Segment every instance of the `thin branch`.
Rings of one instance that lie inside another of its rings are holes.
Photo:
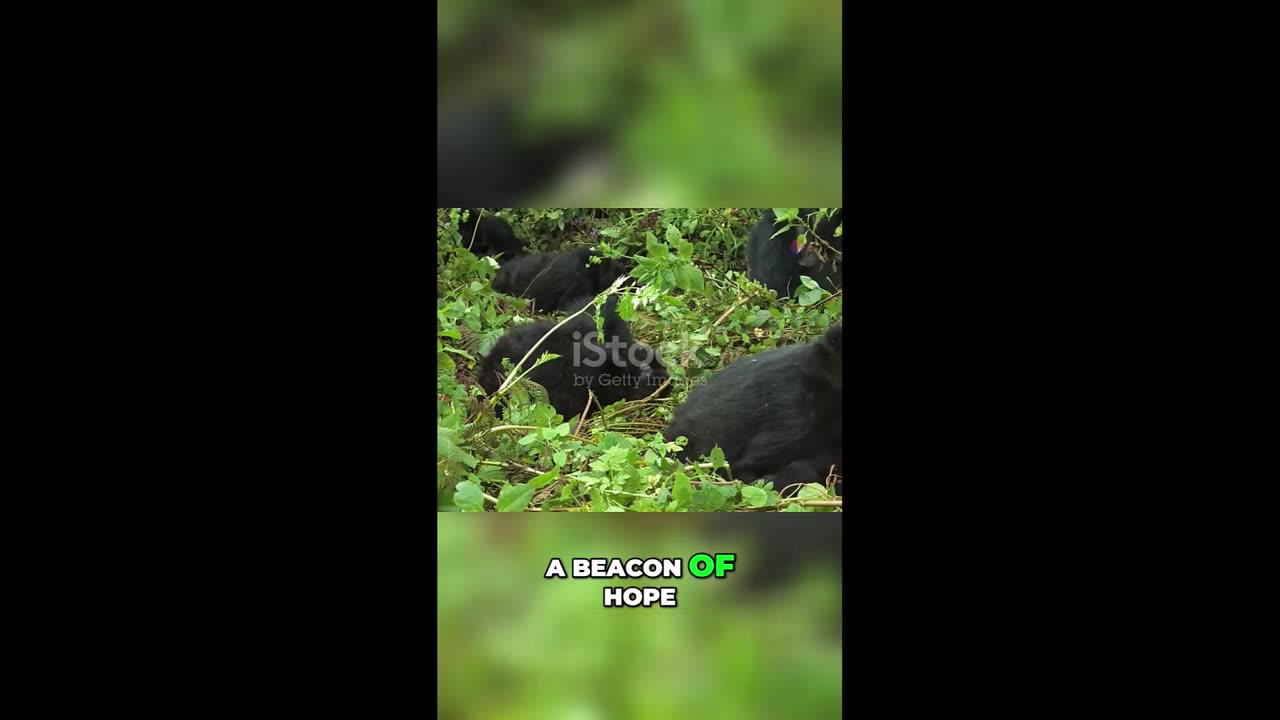
[[[520,369],[533,353],[554,333],[560,328],[584,312],[595,303],[594,297],[592,301],[576,312],[568,316],[555,325],[534,344],[521,360],[513,367],[511,375],[507,378],[494,394],[494,397],[502,394],[517,378]],[[627,276],[624,275],[617,279],[609,289],[605,291],[604,295],[614,294]]]

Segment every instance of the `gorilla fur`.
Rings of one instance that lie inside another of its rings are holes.
[[[819,339],[809,344],[772,349],[739,359],[711,376],[706,383],[694,389],[676,413],[664,436],[669,442],[682,435],[690,439],[682,456],[687,462],[710,452],[716,444],[722,449],[736,479],[748,482],[767,477],[772,478],[776,491],[794,482],[823,482],[833,464],[840,476],[842,465],[842,323],[835,324]]]
[[[482,215],[478,209],[468,209],[469,217],[459,225],[462,246],[468,248],[476,256],[497,255],[501,265],[512,259],[524,255],[524,244],[515,236],[511,227],[505,220],[491,214]]]
[[[818,237],[836,249],[835,253],[808,237],[804,248],[794,248],[800,232],[799,228],[791,227],[775,237],[771,237],[779,230],[774,212],[770,209],[766,211],[749,236],[748,245],[748,277],[776,291],[780,297],[789,297],[801,286],[799,276],[808,275],[829,292],[834,292],[842,286],[842,238],[834,237],[835,228],[842,222],[842,209],[834,210],[830,218],[818,223],[814,229]],[[800,210],[800,217],[812,225],[811,214],[816,212],[815,207]]]
[[[603,259],[597,264],[589,264],[588,259],[600,254],[590,247],[580,247],[566,252],[525,255],[502,265],[492,283],[494,289],[505,294],[532,299],[536,311],[576,311],[582,304],[573,307],[570,303],[580,297],[597,295],[609,287],[618,277],[626,274],[626,268],[616,259]]]
[[[546,388],[551,405],[566,419],[580,415],[589,405],[589,392],[594,393],[601,407],[623,400],[641,400],[652,394],[669,376],[666,369],[652,348],[633,340],[629,327],[616,313],[618,298],[615,294],[604,305],[604,343],[597,337],[595,319],[590,310],[566,323],[535,350],[526,367],[545,352],[556,353],[559,357],[534,369],[527,378]],[[509,359],[513,367],[557,323],[549,321],[540,321],[513,329],[500,338],[491,351],[480,363],[478,374],[481,385],[490,396],[499,388],[503,357]],[[592,300],[591,296],[579,296],[568,309],[576,311]]]

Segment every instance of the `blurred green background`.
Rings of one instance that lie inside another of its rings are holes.
[[[629,720],[834,718],[841,714],[841,638],[840,515],[734,515],[730,524],[709,516],[626,515],[572,516],[438,514],[438,708],[441,718],[488,720]],[[682,579],[543,579],[550,558],[560,557],[570,575],[572,557],[680,557],[685,571]],[[603,608],[604,586],[676,586],[678,608]],[[688,558],[698,552],[737,552],[737,568],[724,579],[695,579],[687,571]]]
[[[729,0],[654,0],[596,3],[567,0],[539,4],[492,0],[438,2],[437,101],[441,108],[473,107],[498,98],[511,110],[520,141],[553,143],[565,137],[592,138],[591,150],[511,204],[526,207],[840,206],[842,202],[842,3],[838,0],[789,0],[785,2],[740,2]],[[467,133],[478,117],[441,109],[441,118],[458,117],[462,130],[438,135],[438,147],[461,144],[478,159],[493,143]],[[552,156],[529,155],[529,165],[542,165]],[[485,199],[468,197],[456,201],[486,205]],[[455,167],[467,169],[465,153]]]

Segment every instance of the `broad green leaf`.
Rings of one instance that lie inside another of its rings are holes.
[[[498,498],[497,512],[523,512],[532,498],[535,488],[529,484],[522,485],[508,485],[503,488]]]
[[[744,500],[751,507],[762,507],[767,503],[768,495],[765,490],[756,487],[744,486],[741,491]]]
[[[815,483],[808,483],[799,488],[797,495],[801,500],[820,499],[827,499],[827,492],[825,486]]]
[[[686,261],[691,261],[693,250],[693,244],[686,240],[678,239],[672,242],[672,246],[676,249],[678,257]]]
[[[527,484],[531,487],[537,489],[549,484],[559,477],[559,469],[553,469],[534,478]]]
[[[680,281],[679,286],[685,289],[700,291],[704,291],[704,283],[702,273],[695,266],[686,264],[677,266],[677,271],[680,275]]]
[[[484,501],[481,489],[474,483],[470,481],[462,481],[457,484],[454,499],[455,504],[461,509],[465,511],[478,511],[482,510]]]
[[[717,487],[726,487],[734,493],[733,486],[724,486],[704,485],[691,495],[689,506],[690,512],[711,512],[720,510],[725,505],[725,496]]]
[[[691,494],[691,486],[690,479],[682,472],[676,472],[675,481],[673,491],[673,497],[680,507],[688,504]]]
[[[715,446],[709,456],[709,458],[713,466],[713,468],[718,469],[725,466],[726,462],[723,450],[719,446]]]

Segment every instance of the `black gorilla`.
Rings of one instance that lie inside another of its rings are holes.
[[[829,292],[835,292],[842,284],[842,238],[834,237],[835,228],[842,222],[842,209],[836,209],[829,218],[817,224],[815,228],[817,236],[835,248],[836,253],[809,238],[804,248],[798,250],[795,246],[800,232],[796,227],[789,228],[775,237],[771,237],[779,230],[773,210],[767,210],[752,231],[748,241],[748,277],[776,291],[780,297],[790,297],[800,286],[799,275],[808,275]],[[812,225],[809,215],[817,210],[809,208],[800,210],[801,218]]]
[[[626,268],[617,260],[603,259],[597,264],[589,264],[588,259],[599,254],[590,247],[580,247],[566,252],[524,255],[502,265],[491,284],[495,290],[509,295],[533,299],[536,311],[578,310],[583,303],[574,306],[569,303],[582,296],[595,296],[609,287],[618,277],[626,274]]]
[[[544,352],[556,353],[559,357],[534,369],[527,377],[547,389],[549,402],[566,419],[580,415],[589,404],[589,391],[594,393],[602,407],[623,400],[640,400],[652,394],[668,377],[666,369],[652,349],[633,340],[629,327],[616,313],[617,295],[610,297],[604,307],[604,343],[597,337],[595,319],[590,310],[565,324],[536,349],[525,367],[531,364]],[[478,371],[479,383],[491,395],[500,385],[499,373],[504,373],[501,360],[508,357],[513,367],[557,323],[542,321],[519,327],[505,334],[481,362]],[[576,310],[590,302],[592,297],[582,296],[572,301]]]
[[[499,255],[498,261],[502,263],[524,254],[524,245],[516,238],[510,225],[503,219],[490,214],[481,217],[480,211],[476,209],[468,209],[469,217],[459,225],[462,246],[469,248],[471,252],[477,256],[492,255]]]
[[[558,180],[586,152],[601,146],[600,138],[591,137],[581,132],[549,132],[527,139],[520,131],[519,108],[511,99],[496,98],[483,102],[448,101],[437,106],[437,207],[455,207],[482,202],[501,207],[529,207],[533,196]]]
[[[835,324],[819,339],[809,344],[772,349],[739,359],[713,375],[706,383],[694,389],[676,413],[664,436],[669,442],[682,435],[690,439],[682,456],[687,461],[710,452],[716,444],[722,449],[736,479],[748,482],[767,477],[772,479],[776,490],[795,482],[823,482],[832,464],[840,476],[842,465],[842,323]]]

